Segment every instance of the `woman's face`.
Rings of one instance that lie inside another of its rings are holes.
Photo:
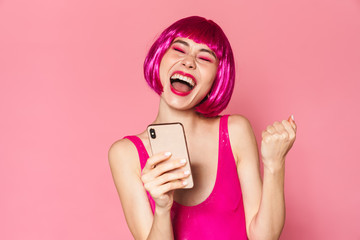
[[[188,38],[176,38],[164,55],[161,61],[159,70],[160,78],[163,88],[163,92],[161,96],[167,103],[169,105],[175,108],[184,110],[193,108],[202,101],[209,92],[216,76],[218,64],[218,60],[214,52],[205,44],[199,44]]]

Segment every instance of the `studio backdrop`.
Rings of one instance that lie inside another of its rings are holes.
[[[126,135],[142,132],[154,120],[160,98],[147,86],[143,76],[142,65],[148,49],[162,30],[174,21],[187,16],[198,15],[214,20],[223,28],[231,43],[236,59],[236,85],[232,100],[223,114],[240,114],[250,119],[259,143],[262,130],[275,121],[284,119],[293,114],[298,125],[297,140],[287,159],[285,188],[287,216],[281,239],[299,240],[308,239],[360,239],[359,143],[360,61],[360,5],[358,0],[314,0],[292,1],[283,0],[265,1],[224,0],[142,1],[107,0],[103,1],[67,0],[0,0],[0,239],[8,240],[119,239],[132,239],[126,223],[108,165],[107,152],[112,143]]]

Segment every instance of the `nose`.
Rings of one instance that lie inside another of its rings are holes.
[[[196,65],[194,57],[190,55],[188,55],[184,57],[182,61],[182,65],[186,67],[186,68],[195,69],[196,67]]]

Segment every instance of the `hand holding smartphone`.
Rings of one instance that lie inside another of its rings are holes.
[[[183,127],[181,123],[168,123],[164,124],[152,124],[148,126],[147,131],[149,137],[152,153],[167,152],[173,153],[170,159],[186,159],[187,164],[183,167],[172,171],[190,171],[190,175],[186,179],[188,183],[184,188],[192,188],[194,184],[191,172],[190,161],[187,146],[185,135]]]

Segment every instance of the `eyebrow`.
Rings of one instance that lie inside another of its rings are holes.
[[[216,59],[217,59],[217,58],[214,52],[208,49],[202,48],[198,51],[202,52],[206,52],[210,54]],[[188,43],[185,41],[178,39],[176,40],[171,44],[178,43],[182,44],[188,47],[190,46],[189,43]]]

